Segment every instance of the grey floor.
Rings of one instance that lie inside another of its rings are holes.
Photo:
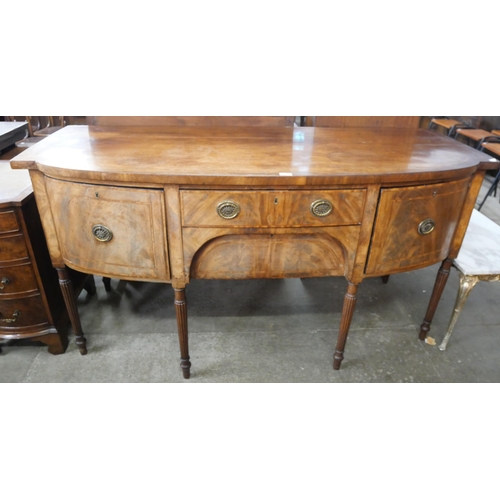
[[[438,267],[391,276],[389,284],[383,284],[380,279],[365,280],[359,287],[358,300],[346,347],[345,357],[340,371],[332,371],[332,359],[346,285],[345,278],[236,281],[194,281],[187,287],[192,378],[184,381],[179,366],[179,351],[172,288],[168,285],[112,280],[112,292],[107,293],[97,276],[97,294],[89,298],[84,291],[78,300],[82,324],[88,341],[89,355],[80,356],[69,327],[70,344],[65,354],[52,356],[42,344],[3,342],[0,357],[0,382],[344,382],[500,382],[500,283],[479,283],[470,296],[445,352],[418,340],[417,334],[425,312]],[[439,343],[445,332],[453,306],[458,285],[458,274],[453,269],[429,334]],[[498,196],[489,198],[482,212],[500,224],[500,206]],[[479,198],[483,198],[490,181],[486,180]]]

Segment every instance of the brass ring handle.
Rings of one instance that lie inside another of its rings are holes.
[[[6,277],[3,277],[0,282],[0,290],[2,290],[6,287],[4,286],[10,284],[10,280]]]
[[[105,226],[103,225],[97,224],[99,225],[94,225],[92,228],[92,233],[96,240],[97,240],[101,242],[108,242],[113,238],[113,234],[111,230]]]
[[[313,215],[319,217],[324,217],[330,214],[333,210],[333,206],[331,202],[323,199],[315,200],[311,205],[310,210]]]
[[[426,235],[430,233],[434,230],[435,226],[435,221],[431,218],[429,218],[424,220],[419,224],[418,229],[419,234],[424,235]]]
[[[222,218],[227,219],[232,219],[238,216],[240,212],[240,206],[236,203],[232,201],[227,200],[218,204],[216,211],[218,215]]]
[[[2,319],[0,319],[0,322],[10,323],[14,323],[21,314],[19,310],[15,310],[13,314],[12,318]]]

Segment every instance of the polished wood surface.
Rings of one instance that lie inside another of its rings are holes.
[[[11,160],[11,167],[36,169],[50,176],[72,180],[109,182],[117,185],[130,183],[154,186],[163,183],[217,185],[281,185],[292,186],[364,183],[417,181],[457,178],[464,174],[460,170],[492,169],[488,156],[453,140],[422,129],[319,128],[251,127],[103,127],[68,126]]]
[[[183,376],[190,377],[188,341],[186,286],[192,279],[235,279],[334,276],[345,276],[348,283],[333,366],[340,367],[360,282],[366,277],[381,276],[435,264],[457,253],[485,171],[499,166],[488,155],[430,131],[411,128],[335,128],[287,127],[68,126],[11,160],[13,169],[29,169],[43,221],[53,265],[60,270],[68,267],[105,276],[168,282],[174,287]],[[86,351],[85,340],[72,296],[65,293],[82,353]],[[113,238],[103,243],[91,237],[95,225],[107,226],[113,233]],[[441,277],[425,320],[427,330],[445,282]],[[431,220],[433,229],[427,234],[419,230]]]

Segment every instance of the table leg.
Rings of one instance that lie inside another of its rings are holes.
[[[339,332],[333,363],[333,370],[339,370],[343,357],[344,350],[356,302],[358,285],[349,282],[344,301],[340,326]]]
[[[438,272],[430,300],[424,320],[421,326],[419,337],[420,340],[425,340],[430,330],[430,326],[438,304],[447,281],[450,273],[450,269],[453,261],[447,258],[443,262]]]
[[[68,313],[69,313],[70,320],[76,336],[76,344],[78,347],[81,355],[87,354],[86,341],[81,325],[80,318],[76,303],[76,298],[74,292],[73,285],[66,268],[57,268],[60,286]]]
[[[475,285],[480,281],[476,276],[467,276],[460,273],[460,282],[453,313],[449,324],[448,329],[442,342],[438,347],[441,352],[445,350],[453,329],[460,314],[467,299]]]
[[[181,357],[181,361],[180,365],[185,379],[190,379],[190,370],[191,364],[189,355],[188,340],[187,311],[187,303],[186,299],[185,288],[174,288],[175,299],[174,301],[176,312],[177,323]]]

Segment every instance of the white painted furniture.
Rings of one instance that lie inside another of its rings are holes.
[[[453,262],[453,266],[457,268],[460,274],[460,283],[454,310],[445,336],[439,347],[441,351],[445,350],[453,329],[467,299],[475,285],[480,281],[500,281],[500,226],[478,211],[474,209],[458,256]]]

